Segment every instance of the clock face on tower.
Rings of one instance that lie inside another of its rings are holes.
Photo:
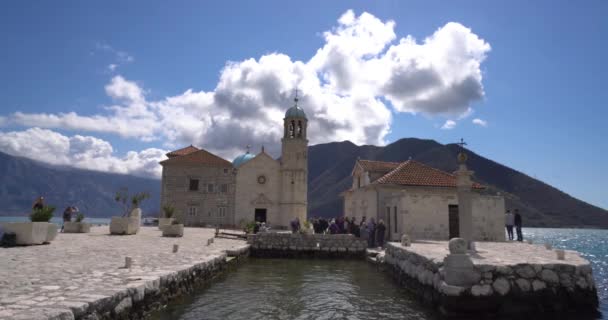
[[[265,184],[266,182],[266,177],[264,175],[260,175],[259,177],[258,175],[257,182],[260,184]]]

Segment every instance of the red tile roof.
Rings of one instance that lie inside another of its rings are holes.
[[[232,163],[226,160],[203,149],[197,149],[197,151],[191,152],[184,155],[179,156],[175,156],[160,162],[161,165],[186,164],[187,165],[203,165],[217,167],[232,167]]]
[[[388,184],[412,186],[445,187],[456,187],[456,177],[453,175],[432,167],[413,160],[409,160],[400,164],[394,169],[372,183],[373,184]],[[474,183],[472,188],[479,189],[484,189],[481,185]]]
[[[387,173],[393,170],[401,164],[397,162],[386,162],[380,161],[364,160],[358,159],[357,161],[364,171],[377,172],[383,172]]]
[[[201,149],[198,149],[198,148],[191,145],[168,153],[165,155],[169,158],[173,158],[174,157],[186,155],[197,151]]]

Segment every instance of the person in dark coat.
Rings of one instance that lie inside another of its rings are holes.
[[[376,236],[377,244],[379,247],[383,247],[384,246],[384,242],[386,227],[383,221],[384,220],[379,220],[378,224],[376,227]]]
[[[64,227],[66,222],[70,222],[72,217],[73,211],[73,207],[66,207],[66,208],[63,213],[63,223],[60,232],[62,232],[64,231]]]
[[[522,218],[520,214],[518,209],[515,209],[514,222],[515,228],[516,226],[517,241],[523,241],[522,226]]]
[[[368,223],[368,235],[369,233],[368,240],[368,247],[371,248],[375,247],[375,243],[376,243],[375,239],[376,235],[376,224],[374,218],[371,218],[369,222]]]

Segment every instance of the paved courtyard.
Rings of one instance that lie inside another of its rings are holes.
[[[0,319],[47,319],[71,309],[86,308],[87,304],[128,288],[143,281],[157,279],[163,275],[169,274],[218,257],[228,249],[241,249],[246,245],[244,241],[225,239],[215,239],[213,244],[207,246],[208,239],[213,238],[214,229],[190,228],[185,229],[183,238],[169,238],[161,237],[161,231],[156,227],[142,227],[137,235],[127,236],[110,236],[108,226],[92,227],[89,234],[59,234],[52,244],[26,247],[0,248]],[[133,266],[129,269],[124,268],[126,256],[133,257]],[[179,244],[179,250],[176,254],[172,252],[173,244]]]
[[[473,264],[478,265],[510,266],[524,264],[564,264],[577,266],[590,264],[587,260],[583,258],[575,251],[565,250],[565,260],[558,260],[554,250],[547,250],[542,244],[530,244],[521,242],[512,241],[508,242],[475,242],[476,248],[476,252],[470,255]],[[449,254],[448,241],[422,241],[413,242],[410,247],[406,247],[407,250],[418,254],[436,262],[442,262],[445,257]]]

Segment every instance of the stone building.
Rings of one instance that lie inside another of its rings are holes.
[[[461,167],[468,176],[464,177],[464,185],[459,186],[459,177],[460,171],[450,174],[413,160],[409,160],[401,163],[364,160],[357,160],[352,171],[353,183],[350,189],[342,193],[344,200],[344,215],[350,217],[356,217],[359,222],[364,215],[368,219],[383,220],[387,227],[387,237],[392,240],[398,240],[403,233],[414,239],[444,240],[470,233],[473,240],[504,241],[504,198],[500,196],[480,194],[484,187],[467,179],[472,174],[463,163]],[[464,211],[469,212],[472,218],[464,214]]]
[[[168,153],[168,159],[161,162],[163,167],[161,197],[161,205],[170,204],[176,208],[178,219],[188,225],[221,225],[238,226],[251,221],[265,222],[274,227],[288,227],[290,221],[297,217],[302,221],[306,220],[307,204],[307,169],[308,165],[307,154],[308,143],[307,136],[307,118],[303,110],[298,105],[297,96],[294,106],[288,109],[285,115],[283,125],[282,149],[280,159],[273,159],[263,148],[256,156],[248,151],[236,158],[232,163],[218,156],[192,146]]]

